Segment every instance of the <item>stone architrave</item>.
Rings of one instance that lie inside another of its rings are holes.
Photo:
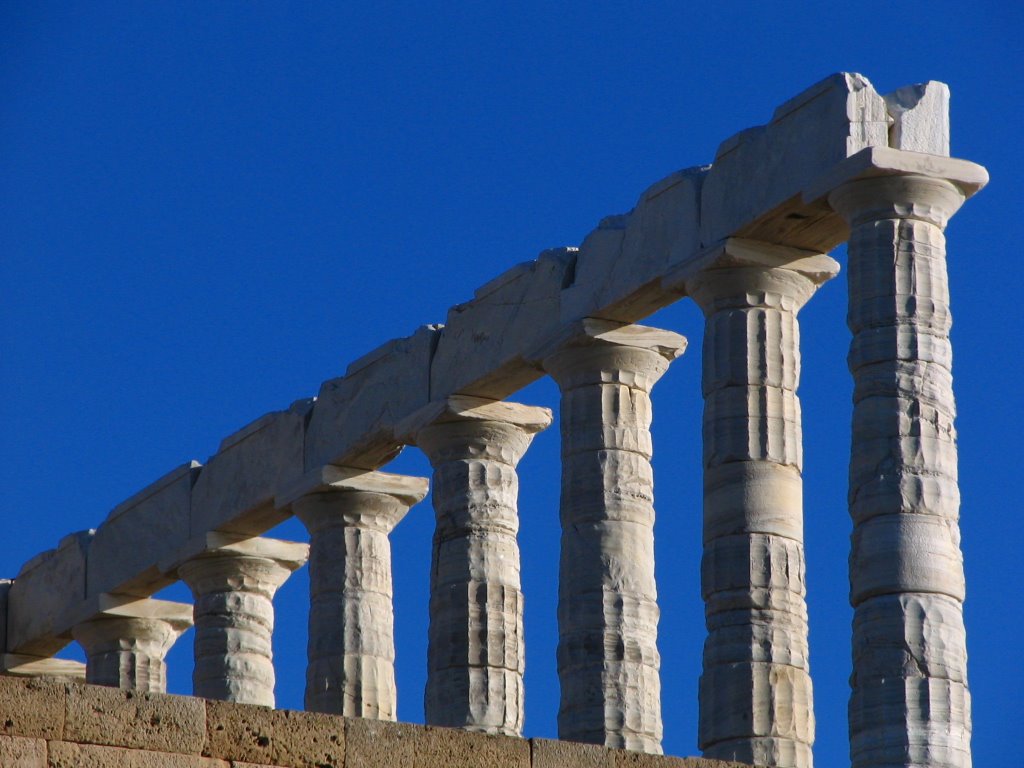
[[[397,693],[394,668],[395,651],[390,533],[411,507],[426,496],[429,482],[424,478],[327,465],[311,472],[277,499],[278,506],[288,505],[310,532],[310,610],[305,706],[307,710],[356,717],[394,721],[397,715]]]
[[[274,625],[273,595],[289,576],[307,561],[309,547],[304,544],[267,538],[245,538],[234,535],[210,533],[191,544],[172,567],[164,567],[165,573],[174,570],[194,594],[195,656],[193,691],[195,696],[232,702],[274,706],[275,675],[272,660],[272,636]]]
[[[84,649],[87,657],[86,678],[87,683],[143,692],[166,693],[166,667],[165,656],[178,637],[193,625],[193,609],[191,605],[160,600],[131,598],[126,602],[110,595],[114,604],[95,617],[75,625],[72,630],[73,637]]]
[[[969,768],[971,723],[962,604],[965,588],[958,522],[959,499],[949,332],[951,325],[944,230],[949,217],[988,179],[984,169],[965,161],[891,150],[849,160],[832,174],[829,203],[850,223],[848,324],[853,334],[848,360],[855,383],[849,501],[854,526],[850,562],[851,602],[854,608],[852,690],[849,709],[852,766],[858,768],[904,765]]]
[[[654,569],[654,521],[650,390],[685,348],[686,340],[673,332],[588,318],[575,324],[537,355],[561,389],[560,418],[562,446],[561,539],[558,621],[559,627],[558,667],[561,690],[558,738],[661,754],[662,725],[657,627],[659,616]]]
[[[802,497],[802,437],[798,388],[800,367],[798,312],[821,284],[837,274],[840,266],[826,255],[733,238],[702,260],[702,265],[682,282],[706,315],[703,351],[704,514],[702,583],[707,628],[700,691],[699,745],[705,757],[783,768],[811,768],[814,721],[809,668]]]
[[[553,416],[549,409],[465,396],[453,396],[425,408],[403,425],[409,440],[425,452],[433,466],[433,502],[436,524],[433,540],[427,682],[425,694],[426,723],[487,733],[520,736],[524,719],[524,674],[523,603],[520,569],[517,465],[537,433],[549,426]]]

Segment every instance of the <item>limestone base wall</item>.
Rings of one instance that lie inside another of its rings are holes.
[[[375,721],[220,702],[192,697],[141,693],[53,680],[0,677],[0,768],[736,768],[739,764],[693,758],[662,757],[567,742],[483,735],[445,728]]]

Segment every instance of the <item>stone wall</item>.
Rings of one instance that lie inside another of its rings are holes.
[[[693,758],[662,757],[569,742],[484,735],[460,730],[284,710],[180,696],[135,692],[53,680],[0,677],[0,767],[5,768],[628,768],[737,768],[740,764]]]

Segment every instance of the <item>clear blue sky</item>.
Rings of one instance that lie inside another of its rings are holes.
[[[0,575],[14,576],[22,562],[71,531],[96,526],[114,505],[185,459],[207,459],[222,437],[260,415],[316,393],[318,384],[379,343],[435,321],[491,277],[547,247],[575,244],[606,214],[627,211],[646,185],[679,168],[710,161],[720,140],[769,118],[774,106],[833,71],[861,71],[883,91],[927,79],[946,80],[953,90],[953,154],[987,165],[994,181],[953,219],[949,232],[969,642],[977,766],[1005,764],[1022,718],[1021,503],[1021,242],[1023,14],[1019,2],[972,3],[480,3],[3,3],[0,7],[0,389],[4,534],[0,541]],[[829,283],[803,312],[808,580],[820,767],[845,763],[849,625],[846,567],[850,526],[846,505],[851,383],[846,370],[845,281]],[[658,568],[666,750],[696,754],[696,703],[703,621],[700,593],[700,313],[683,302],[649,321],[689,336],[692,346],[655,389]],[[554,661],[558,482],[558,429],[541,435],[521,465],[521,537],[527,612],[527,735],[554,735],[558,696]],[[416,507],[394,536],[400,716],[422,719],[431,512],[428,504]],[[276,644],[279,706],[302,708],[307,580],[303,570],[280,591]],[[190,691],[191,636],[173,650],[171,692]],[[520,393],[523,402],[556,407],[556,389],[544,381]],[[428,474],[424,457],[410,448],[389,468]],[[276,533],[301,538],[302,527],[290,522]]]

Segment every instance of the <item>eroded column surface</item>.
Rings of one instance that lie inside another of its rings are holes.
[[[388,535],[411,507],[427,495],[427,479],[378,472],[327,467],[315,487],[290,503],[294,512],[310,532],[310,612],[305,707],[312,711],[383,720],[396,720],[397,711],[391,547]]]
[[[970,697],[967,684],[965,631],[962,610],[965,588],[960,542],[954,396],[952,391],[949,302],[944,226],[966,197],[956,184],[937,178],[909,175],[856,180],[834,190],[828,200],[850,223],[848,323],[853,335],[848,361],[855,382],[849,502],[854,525],[850,563],[851,602],[854,607],[852,691],[849,708],[852,764],[856,768],[902,766],[965,768],[970,765]]]
[[[654,569],[654,521],[650,390],[672,361],[684,352],[685,338],[667,331],[587,319],[572,339],[544,360],[544,367],[561,388],[562,476],[560,514],[562,528],[558,612],[559,635],[558,662],[561,696],[558,722],[559,738],[661,754],[662,727],[657,629],[659,614]]]
[[[220,547],[193,558],[178,567],[178,574],[190,587],[194,595],[195,651],[193,682],[193,695],[206,698],[273,707],[275,676],[272,660],[272,634],[274,626],[273,596],[292,572],[303,565],[307,559],[308,547],[304,544],[264,538],[253,538]]]
[[[161,693],[166,692],[166,667],[165,656],[179,636],[193,625],[192,606],[168,601],[138,599],[106,611],[94,618],[76,625],[72,628],[72,636],[83,648],[87,656],[86,683],[137,691]]]
[[[687,290],[700,305],[706,317],[703,352],[704,517],[702,579],[707,629],[700,689],[699,745],[706,757],[788,768],[811,767],[814,720],[809,669],[802,496],[802,443],[800,407],[796,393],[800,374],[798,311],[821,283],[838,273],[838,263],[826,256],[745,241],[726,245],[715,264],[687,280]],[[744,265],[744,257],[757,258],[758,266]]]
[[[425,707],[426,723],[494,734],[521,735],[524,717],[524,674],[523,604],[520,571],[517,465],[536,433],[550,425],[553,416],[548,409],[466,397],[451,397],[439,406],[428,406],[421,418],[428,423],[415,431],[414,442],[426,453],[433,467],[433,502],[436,524],[433,542],[428,660]]]

